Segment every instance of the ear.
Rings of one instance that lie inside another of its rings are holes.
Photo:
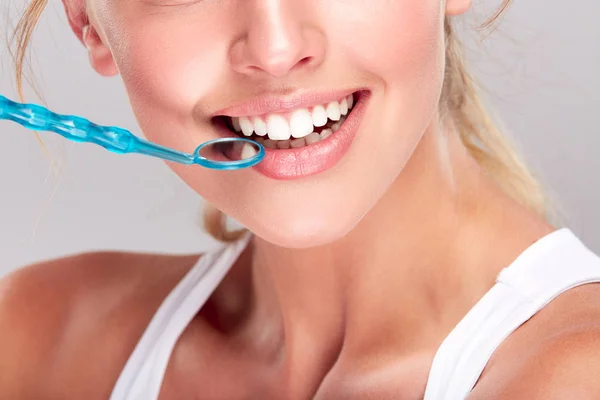
[[[113,58],[112,53],[109,48],[104,42],[91,22],[86,9],[85,0],[63,0],[63,3],[70,27],[78,38],[86,48],[91,66],[102,76],[113,76],[118,74],[118,70]]]
[[[446,0],[446,4],[445,9],[446,15],[450,16],[454,16],[463,14],[471,8],[472,4],[472,0]]]

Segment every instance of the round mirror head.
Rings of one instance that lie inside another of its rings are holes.
[[[195,152],[195,163],[211,169],[226,170],[233,170],[247,168],[258,164],[265,157],[265,151],[262,145],[252,140],[243,138],[235,138],[223,138],[210,141],[203,144],[198,147]]]

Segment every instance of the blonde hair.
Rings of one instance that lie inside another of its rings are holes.
[[[523,161],[510,140],[501,133],[481,101],[477,87],[465,64],[462,45],[456,35],[450,18],[446,17],[444,24],[446,40],[446,62],[445,79],[440,104],[442,114],[449,117],[459,133],[461,141],[472,156],[503,189],[517,201],[545,219],[552,213],[547,196],[541,185]],[[15,75],[18,93],[23,102],[24,61],[27,53],[27,49],[36,25],[47,4],[47,0],[32,0],[19,21],[11,39],[13,49],[12,54],[15,66]],[[204,212],[204,226],[206,231],[217,240],[226,242],[237,240],[246,230],[229,231],[226,226],[226,216],[212,205],[207,203]],[[505,0],[496,11],[480,28],[487,29],[505,13],[512,0]]]

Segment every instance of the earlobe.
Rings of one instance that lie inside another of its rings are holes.
[[[114,76],[119,73],[110,50],[100,37],[94,27],[87,23],[82,29],[82,42],[85,46],[88,52],[88,55],[91,66],[102,76]]]
[[[472,0],[446,0],[446,5],[445,9],[446,15],[450,16],[454,16],[463,14],[467,12],[471,8],[472,4]]]

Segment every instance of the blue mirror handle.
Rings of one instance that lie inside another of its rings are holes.
[[[96,144],[118,154],[137,152],[150,155],[185,164],[193,164],[193,156],[153,144],[137,137],[127,130],[113,126],[101,126],[79,116],[57,114],[40,105],[32,104],[15,103],[0,94],[0,119],[6,119],[11,120],[29,129],[39,131],[49,131],[54,132],[70,140],[77,142],[87,142]]]

